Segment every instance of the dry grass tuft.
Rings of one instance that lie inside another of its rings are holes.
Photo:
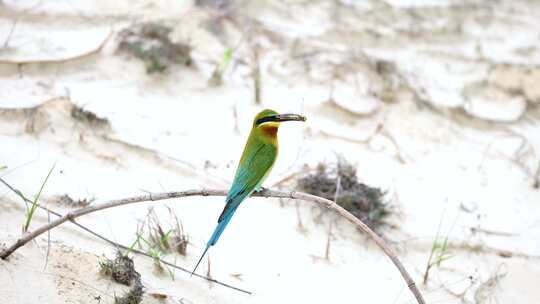
[[[114,304],[138,304],[142,302],[142,297],[144,293],[144,287],[142,284],[140,274],[135,270],[133,261],[129,256],[125,255],[118,251],[115,260],[105,259],[104,261],[100,261],[99,264],[101,271],[104,275],[109,276],[116,282],[128,286],[133,285],[127,293],[120,297],[114,296]]]
[[[50,201],[56,202],[62,205],[74,208],[77,208],[86,207],[92,203],[95,199],[93,198],[73,199],[70,195],[66,194],[62,194],[64,195],[58,195],[50,197],[49,200]]]
[[[130,54],[142,60],[145,64],[147,73],[149,74],[157,72],[161,73],[166,71],[171,65],[175,64],[189,66],[193,63],[190,53],[192,48],[188,45],[180,42],[174,42],[170,40],[169,35],[172,31],[172,27],[156,22],[149,22],[126,29],[120,32],[120,39],[119,50]]]
[[[343,158],[339,158],[337,164],[327,165],[320,162],[315,171],[299,178],[297,184],[302,191],[334,201],[370,227],[375,230],[380,227],[384,223],[383,219],[392,212],[384,199],[385,192],[378,188],[371,187],[358,181],[355,167]]]
[[[149,251],[157,251],[162,255],[174,251],[185,256],[189,238],[181,222],[173,211],[169,207],[170,220],[171,224],[164,225],[152,206],[149,210],[144,222],[139,226],[137,234],[138,234],[145,245],[147,245]],[[146,238],[142,237],[145,233],[145,229],[147,237]]]
[[[120,297],[116,297],[115,295],[114,302],[116,304],[138,304],[142,302],[142,297],[144,293],[143,287],[144,289],[144,287],[140,281],[141,280],[137,280],[133,287],[126,293],[122,296]]]
[[[98,117],[96,114],[81,107],[74,104],[73,105],[70,114],[72,118],[73,118],[90,126],[99,127],[103,126],[104,127],[109,127],[110,125],[109,121],[105,118]]]
[[[100,261],[99,264],[102,273],[107,276],[111,276],[114,281],[121,284],[129,286],[134,280],[140,280],[140,274],[135,270],[133,260],[129,257],[127,255],[123,255],[121,252],[117,252],[117,256],[114,260],[106,259],[104,261]]]

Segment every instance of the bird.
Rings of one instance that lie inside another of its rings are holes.
[[[262,184],[269,174],[273,166],[278,155],[278,143],[277,134],[280,123],[290,121],[306,121],[305,116],[294,114],[279,114],[275,111],[270,109],[264,109],[256,115],[253,121],[252,127],[246,143],[236,171],[234,179],[228,192],[226,198],[226,204],[221,214],[218,219],[218,223],[201,256],[191,274],[195,273],[197,268],[211,246],[215,245],[239,206],[242,202],[254,192],[262,190]]]

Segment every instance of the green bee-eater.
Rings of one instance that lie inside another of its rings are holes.
[[[226,205],[218,220],[218,224],[209,240],[203,253],[195,267],[192,273],[193,274],[208,250],[211,246],[215,245],[240,203],[248,197],[255,191],[260,190],[263,182],[271,170],[274,164],[278,154],[278,143],[277,136],[278,128],[281,122],[290,121],[305,121],[306,117],[295,114],[281,114],[269,109],[265,109],[256,115],[253,122],[252,128],[247,141],[236,171],[235,177],[226,198]]]

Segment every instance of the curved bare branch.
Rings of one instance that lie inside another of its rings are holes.
[[[72,221],[76,218],[98,211],[115,207],[141,202],[154,201],[193,196],[227,196],[227,190],[203,189],[196,189],[194,190],[149,194],[127,198],[109,201],[104,203],[93,205],[72,211],[61,217],[30,232],[24,234],[11,246],[0,253],[0,258],[5,259],[19,248],[38,236],[68,221]],[[253,196],[266,197],[298,199],[314,203],[335,211],[369,236],[383,251],[390,259],[399,271],[411,291],[419,304],[426,304],[415,283],[397,257],[395,253],[391,250],[383,239],[370,229],[367,225],[333,201],[320,197],[300,192],[287,192],[271,190],[264,190],[259,192],[254,193]]]

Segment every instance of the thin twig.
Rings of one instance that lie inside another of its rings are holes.
[[[7,49],[9,45],[9,42],[15,29],[17,24],[19,20],[17,19],[15,20],[14,20],[11,27],[7,37],[4,42],[3,47],[3,48]]]
[[[326,246],[325,251],[325,258],[328,262],[329,260],[330,249],[332,237],[332,229],[333,221],[331,220],[329,224]],[[334,202],[337,204],[341,188],[341,176],[339,171],[339,167],[338,165],[337,169],[336,190],[334,196]]]
[[[137,254],[145,256],[154,260],[159,260],[159,262],[184,272],[191,274],[191,270],[186,269],[175,264],[169,262],[160,258],[156,258],[147,253],[125,245],[120,244],[102,235],[97,233],[81,224],[78,223],[74,220],[70,220],[70,223],[73,224],[88,233],[114,246],[115,248],[127,250],[129,252],[133,252]],[[252,294],[251,292],[222,282],[215,279],[194,273],[193,276],[195,276],[217,284],[238,291],[248,294]],[[0,177],[0,182],[1,182],[12,191],[18,195],[26,203],[31,203],[31,201],[24,196],[19,190],[13,187],[8,183]],[[46,207],[37,204],[37,207],[58,217],[62,217],[63,216],[59,213]]]
[[[238,114],[238,112],[236,104],[234,105],[233,106],[233,114],[235,122],[234,126],[234,130],[236,134],[240,134]]]
[[[540,260],[540,255],[529,254],[525,252],[505,249],[488,246],[481,243],[471,242],[470,241],[456,238],[448,238],[448,250],[457,251],[465,251],[475,253],[479,253],[491,255],[496,255],[503,258],[520,258],[530,260]],[[417,237],[412,237],[402,240],[411,246],[413,246],[412,243],[424,239]],[[425,243],[421,243],[422,248],[424,248]]]
[[[305,233],[306,231],[306,229],[303,224],[302,221],[299,204],[298,200],[297,202],[296,200],[295,204],[297,219],[297,228],[299,232]]]
[[[537,189],[540,188],[540,160],[539,160],[536,172],[534,178],[533,184],[533,188]]]
[[[271,185],[271,187],[279,187],[286,183],[287,182],[298,176],[301,172],[294,172],[285,176]]]
[[[5,259],[15,251],[30,241],[43,233],[60,225],[68,221],[72,221],[77,218],[94,212],[120,206],[136,203],[151,201],[156,201],[182,197],[201,196],[227,196],[227,190],[206,189],[194,189],[184,191],[150,194],[109,201],[101,204],[96,204],[72,211],[52,222],[44,225],[31,232],[23,234],[15,243],[0,253],[0,258]],[[340,206],[330,200],[305,193],[299,192],[287,192],[271,190],[264,190],[259,192],[254,193],[253,196],[297,199],[311,202],[333,210],[343,217],[354,224],[358,228],[367,234],[383,251],[390,259],[399,271],[411,291],[419,304],[426,304],[415,283],[395,254],[389,247],[383,239],[374,232],[363,222]]]
[[[9,189],[22,199],[24,199],[23,200],[25,204],[27,212],[29,208],[28,205],[32,203],[32,201],[25,197],[23,193],[20,190],[16,189],[9,184],[2,178],[0,176],[0,182],[2,183]]]
[[[170,167],[169,160],[175,164],[181,164],[183,168],[187,169],[198,176],[206,179],[214,184],[224,185],[228,185],[232,182],[223,178],[212,175],[205,171],[204,174],[197,167],[192,164],[188,162],[172,156],[164,154],[150,148],[124,141],[108,135],[103,135],[102,137],[104,140],[113,142],[138,153],[139,154],[147,155],[153,157],[161,164],[163,164],[163,166]],[[208,179],[209,176],[212,179]]]
[[[55,58],[33,59],[20,59],[22,60],[17,59],[13,60],[7,59],[0,59],[0,64],[14,64],[18,65],[29,64],[49,64],[62,63],[83,58],[91,55],[97,53],[103,49],[103,48],[112,36],[113,32],[111,30],[102,42],[96,47],[90,50],[84,52],[80,54],[73,55],[68,57],[60,58]]]
[[[521,140],[521,144],[515,151],[511,157],[499,152],[497,156],[509,161],[517,166],[527,177],[532,179],[532,183],[531,186],[537,190],[540,186],[540,160],[537,169],[535,173],[532,172],[523,159],[527,154],[532,155],[532,157],[536,158],[536,151],[534,146],[527,137],[511,129],[503,128],[503,131],[507,133],[512,137],[516,137]],[[482,168],[484,162],[488,155],[489,151],[498,139],[505,139],[506,137],[494,138],[488,145],[487,145],[480,163],[479,168]],[[528,147],[526,151],[523,150]]]
[[[531,259],[540,260],[540,255],[533,255],[518,251],[514,251],[492,247],[486,245],[478,244],[472,244],[465,242],[452,242],[448,244],[450,249],[460,250],[464,250],[472,252],[479,252],[496,255],[500,257],[507,258],[513,257],[516,258]]]
[[[508,273],[506,269],[502,269],[504,264],[500,264],[495,271],[490,277],[489,279],[482,283],[480,285],[475,292],[474,297],[475,303],[479,303],[492,302],[489,300],[494,298],[494,295],[493,295],[500,283],[500,280],[505,277]],[[494,301],[497,302],[499,301]]]
[[[325,258],[328,262],[330,259],[329,259],[331,243],[332,237],[333,236],[332,231],[333,221],[330,221],[328,230],[326,246],[325,251]]]
[[[211,273],[211,264],[210,255],[211,254],[207,255],[207,271],[206,275],[208,278],[212,278]]]
[[[467,279],[469,281],[469,285],[460,292],[456,292],[450,289],[446,284],[442,284],[441,288],[447,292],[449,294],[461,300],[461,303],[466,304],[474,304],[476,303],[470,301],[465,298],[465,296],[470,289],[475,285],[476,281],[472,276],[468,276]],[[461,283],[463,281],[461,280],[457,282]]]
[[[12,24],[10,31],[7,37],[4,42],[3,46],[6,50],[9,46],[9,42],[14,32],[16,27],[21,19],[27,14],[25,13],[31,12],[35,9],[39,7],[43,4],[42,1],[39,1],[34,5],[21,11],[15,11],[11,14],[16,17]],[[0,6],[2,5],[2,1],[0,0]],[[8,15],[10,14],[9,12]]]
[[[475,227],[471,227],[470,230],[474,233],[483,233],[489,235],[499,236],[506,237],[514,237],[519,236],[519,234],[506,232],[502,231],[497,231],[480,228]]]
[[[256,47],[253,47],[253,60],[252,73],[254,88],[254,97],[256,105],[261,103],[261,75],[260,70],[259,51],[258,46],[254,46]]]
[[[319,130],[320,134],[330,137],[335,138],[352,143],[356,143],[363,144],[369,143],[374,137],[380,133],[384,126],[383,122],[380,122],[369,135],[363,138],[358,138],[358,139],[340,135],[338,134],[331,133],[324,130],[323,129]]]
[[[51,243],[50,235],[50,231],[51,230],[47,231],[47,248],[45,260],[43,271],[45,271],[47,267],[49,257],[50,253]],[[49,211],[47,211],[47,219],[49,224],[51,221],[50,214],[52,213]]]
[[[378,129],[379,133],[380,134],[384,136],[391,141],[391,142],[394,146],[396,150],[396,154],[395,156],[398,161],[403,164],[404,164],[408,163],[402,152],[400,148],[400,146],[394,136],[383,126],[382,128]]]

